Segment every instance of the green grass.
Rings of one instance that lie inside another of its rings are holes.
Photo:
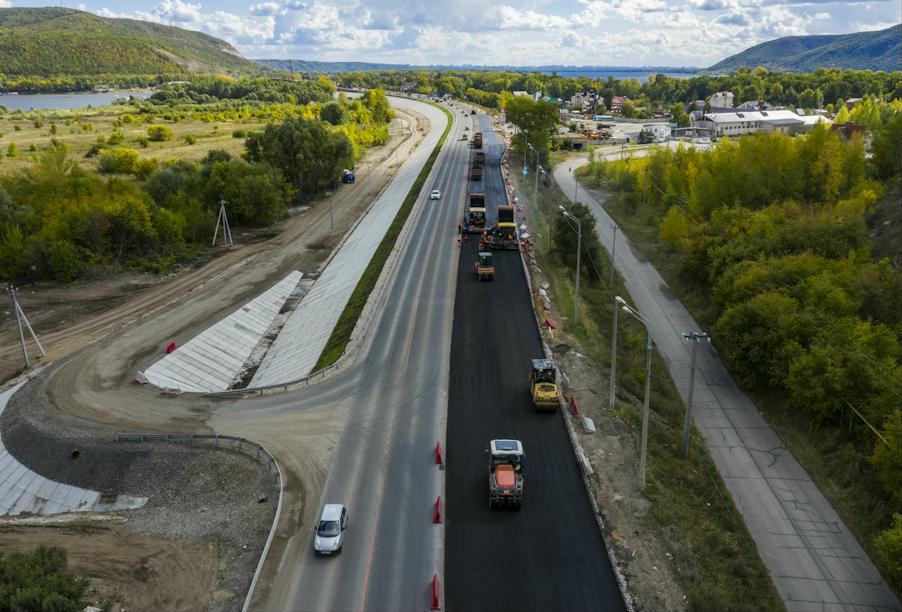
[[[871,465],[837,428],[819,426],[802,413],[789,407],[785,397],[775,394],[766,397],[746,391],[763,413],[786,447],[803,467],[852,532],[896,594],[902,596],[902,587],[894,577],[892,565],[877,552],[874,540],[890,523],[892,513],[901,509],[888,507],[881,496],[872,493],[882,487]],[[715,322],[707,287],[689,282],[681,273],[683,260],[659,240],[658,226],[664,210],[635,211],[615,193],[604,206],[630,239],[655,267],[671,289],[703,329],[710,329]],[[871,227],[881,228],[884,220],[890,219],[893,223],[887,226],[884,235],[875,241],[875,255],[898,257],[898,242],[890,246],[898,234],[898,182],[879,203],[872,214]],[[584,166],[578,173],[585,187],[592,179]]]
[[[700,434],[694,428],[689,458],[683,458],[679,451],[684,407],[662,358],[655,352],[652,365],[651,405],[652,415],[649,433],[646,497],[651,501],[651,508],[644,520],[660,539],[665,548],[674,558],[671,563],[678,583],[686,596],[690,610],[784,610],[783,604],[748,532],[708,453]],[[574,327],[565,321],[565,327],[579,342],[578,350],[590,356],[597,367],[609,368],[612,319],[612,293],[631,300],[619,276],[615,275],[614,287],[606,287],[610,263],[604,254],[602,262],[595,262],[603,280],[585,276],[581,282],[580,325]],[[551,285],[551,295],[557,311],[569,315],[573,308],[573,270],[562,266],[553,253],[554,245],[547,242],[548,223],[558,204],[567,200],[555,183],[549,187],[539,186],[539,207],[530,182],[525,180],[520,187],[527,195],[530,206],[530,223],[536,235],[536,256]],[[645,377],[645,329],[627,317],[619,317],[618,388],[637,398],[643,397]],[[641,414],[629,405],[619,402],[616,417],[630,425],[637,439],[641,431]]]
[[[453,123],[452,114],[441,106],[433,105],[442,110],[448,118],[448,123],[441,137],[408,193],[396,216],[379,245],[347,303],[313,370],[318,371],[335,363],[344,352],[366,302],[380,275],[382,270],[440,152]]]

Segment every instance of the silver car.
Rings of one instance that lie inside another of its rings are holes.
[[[320,519],[316,528],[314,542],[314,549],[316,553],[323,555],[339,554],[342,549],[344,533],[348,526],[348,511],[342,504],[325,504]]]

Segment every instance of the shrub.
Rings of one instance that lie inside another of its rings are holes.
[[[196,144],[197,140],[195,136],[193,135],[188,134],[184,136],[184,140],[186,144],[191,145],[192,145]]]
[[[232,132],[232,137],[237,139],[244,138],[248,135],[247,134],[246,130],[242,129],[237,129]]]
[[[98,171],[102,173],[113,173],[130,174],[134,173],[138,162],[138,153],[131,149],[120,149],[114,150],[104,149],[99,153]]]
[[[34,552],[0,554],[0,610],[31,610],[35,611],[54,610],[62,612],[82,610],[88,603],[82,598],[88,586],[87,580],[72,576],[68,569],[66,552],[64,548],[39,546]]]
[[[19,154],[17,146],[15,143],[10,143],[7,150],[7,156],[13,158],[18,157]]]
[[[124,140],[124,136],[120,130],[116,129],[111,134],[107,140],[107,144],[112,145],[117,145],[121,144]]]
[[[171,140],[172,136],[172,131],[168,127],[160,125],[152,126],[147,128],[148,138],[151,141],[158,142]]]

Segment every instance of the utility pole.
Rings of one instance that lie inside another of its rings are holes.
[[[710,342],[710,338],[706,333],[700,332],[691,332],[689,333],[683,333],[682,336],[685,341],[693,341],[691,364],[691,371],[689,385],[688,399],[685,416],[681,449],[683,456],[688,456],[693,396],[694,390],[694,378],[696,369],[698,345],[702,342]]]
[[[11,284],[8,289],[12,303],[14,313],[16,317],[18,332],[26,369],[30,368],[30,362],[23,327],[23,321],[37,346],[40,351],[42,356],[47,356],[37,336],[33,330],[25,314],[17,300],[17,290]]]
[[[222,230],[223,244],[230,246],[234,245],[232,237],[225,207],[227,202],[224,200],[220,200],[220,208],[216,226],[212,243],[212,246],[215,246],[221,224]]]
[[[613,288],[614,273],[615,269],[614,262],[615,264],[616,244],[616,239],[617,231],[621,228],[615,223],[611,223],[610,227],[613,231],[612,249],[611,260],[611,265],[609,281],[609,287]]]

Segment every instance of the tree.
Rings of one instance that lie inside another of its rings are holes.
[[[596,266],[601,264],[601,247],[595,229],[595,218],[587,206],[579,202],[571,204],[568,208],[568,212],[580,220],[582,252],[581,257],[581,274],[587,275],[592,273],[594,260]],[[552,238],[554,243],[553,252],[562,263],[572,269],[576,264],[576,256],[579,239],[575,223],[564,214],[556,214],[551,230]]]
[[[87,604],[83,597],[88,585],[87,580],[73,576],[68,569],[67,554],[64,548],[40,546],[31,553],[0,553],[0,610],[21,610],[31,612],[75,612],[83,609]]]
[[[320,118],[323,120],[328,122],[333,125],[340,125],[346,123],[349,118],[349,114],[345,105],[337,101],[333,101],[323,105],[320,109]]]
[[[380,89],[370,89],[362,96],[363,104],[369,109],[372,114],[374,121],[378,123],[388,123],[391,119],[393,115],[391,110],[385,93]]]
[[[337,181],[343,168],[352,167],[354,156],[353,145],[344,133],[327,131],[324,122],[295,118],[286,119],[282,124],[268,124],[263,132],[252,135],[246,142],[247,157],[253,161],[264,161],[283,173],[297,191],[307,194],[317,193]]]
[[[540,152],[540,156],[544,163],[550,149],[550,139],[556,128],[559,117],[558,107],[554,104],[542,101],[535,101],[531,98],[526,96],[515,96],[510,100],[505,108],[508,120],[519,127],[520,132],[516,137],[523,153],[523,158],[526,159],[527,149],[527,142]]]

